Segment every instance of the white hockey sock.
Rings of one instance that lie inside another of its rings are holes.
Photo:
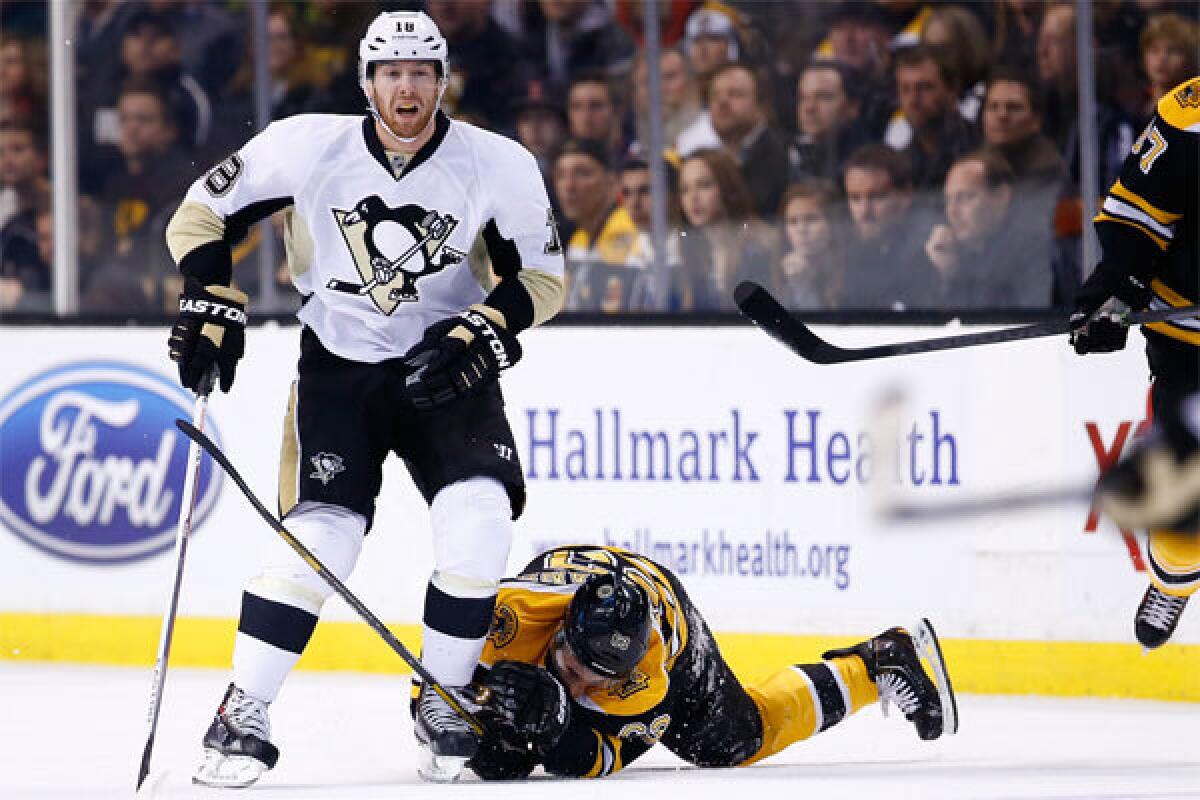
[[[475,639],[462,639],[449,635],[424,625],[421,663],[445,686],[464,686],[472,680],[475,667],[483,648],[486,636]]]
[[[258,639],[240,632],[236,634],[233,662],[233,682],[246,693],[267,703],[274,701],[285,679],[301,655],[280,649]]]

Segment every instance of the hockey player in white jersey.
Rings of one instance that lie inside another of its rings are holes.
[[[230,248],[252,223],[284,209],[288,259],[295,285],[303,295],[300,361],[285,413],[278,500],[288,528],[343,581],[351,573],[373,518],[383,462],[389,451],[401,456],[430,507],[436,560],[425,598],[422,662],[443,685],[462,696],[484,644],[512,535],[525,498],[523,478],[496,377],[522,357],[516,334],[553,316],[561,306],[563,258],[546,192],[534,157],[515,142],[451,119],[438,109],[447,79],[447,45],[434,23],[422,12],[389,12],[373,20],[359,46],[360,78],[370,113],[364,116],[305,114],[275,122],[192,186],[167,231],[168,244],[186,281],[169,346],[184,385],[194,389],[214,366],[227,393],[243,350],[246,296],[233,286]],[[203,742],[206,757],[193,780],[212,786],[247,786],[276,763],[278,752],[270,740],[268,708],[312,635],[330,587],[286,547],[243,590],[231,683]],[[472,730],[433,691],[423,690],[416,702],[415,730],[423,753],[420,768],[427,780],[454,780],[478,747]],[[495,283],[466,256],[480,238],[490,257]]]

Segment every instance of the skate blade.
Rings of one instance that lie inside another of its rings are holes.
[[[942,734],[955,734],[958,729],[958,712],[955,696],[937,636],[929,620],[922,618],[912,631],[913,640],[920,654],[933,670],[933,678],[937,688],[942,708],[943,726]]]
[[[417,767],[418,774],[423,780],[433,783],[448,783],[457,782],[470,758],[434,754],[427,747],[421,746]]]
[[[204,760],[192,777],[192,784],[220,788],[245,788],[255,783],[267,768],[263,763],[249,756],[228,756],[214,750],[206,750]]]

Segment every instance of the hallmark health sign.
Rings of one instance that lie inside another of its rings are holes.
[[[187,440],[174,426],[175,418],[191,419],[192,396],[162,376],[130,364],[102,361],[81,361],[53,367],[24,381],[0,398],[0,519],[12,532],[39,549],[59,557],[86,562],[117,563],[141,559],[165,549],[173,542],[186,466]],[[194,528],[200,524],[214,505],[220,485],[207,459],[200,470]]]

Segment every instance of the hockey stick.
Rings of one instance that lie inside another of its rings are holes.
[[[477,735],[484,736],[484,730],[477,718],[446,690],[394,634],[301,542],[268,510],[263,506],[225,455],[206,435],[184,420],[176,419],[176,426],[202,448],[221,466],[259,514],[316,573],[377,633],[472,729]]]
[[[1051,336],[1068,332],[1070,328],[1069,320],[1064,319],[993,331],[881,345],[863,348],[841,348],[822,339],[797,320],[765,289],[749,280],[737,285],[734,293],[735,301],[741,312],[772,337],[806,360],[817,364],[826,365],[953,349]],[[1127,326],[1189,318],[1200,316],[1200,304],[1186,307],[1127,313],[1113,316],[1114,320]]]
[[[878,509],[879,515],[886,520],[903,523],[944,520],[1009,512],[1021,512],[1066,504],[1086,504],[1094,501],[1094,489],[1076,486],[1026,491],[1013,490],[979,497],[956,500],[935,504],[919,504],[883,501]]]
[[[169,603],[163,617],[157,656],[153,676],[148,722],[149,727],[136,782],[135,792],[139,790],[148,774],[165,684],[167,668],[181,589],[187,545],[191,532],[202,453],[200,446],[193,440],[189,445],[186,470],[175,540],[177,557]],[[217,377],[217,370],[215,366],[202,376],[196,395],[193,418],[196,429],[203,428],[206,419],[208,399]]]

